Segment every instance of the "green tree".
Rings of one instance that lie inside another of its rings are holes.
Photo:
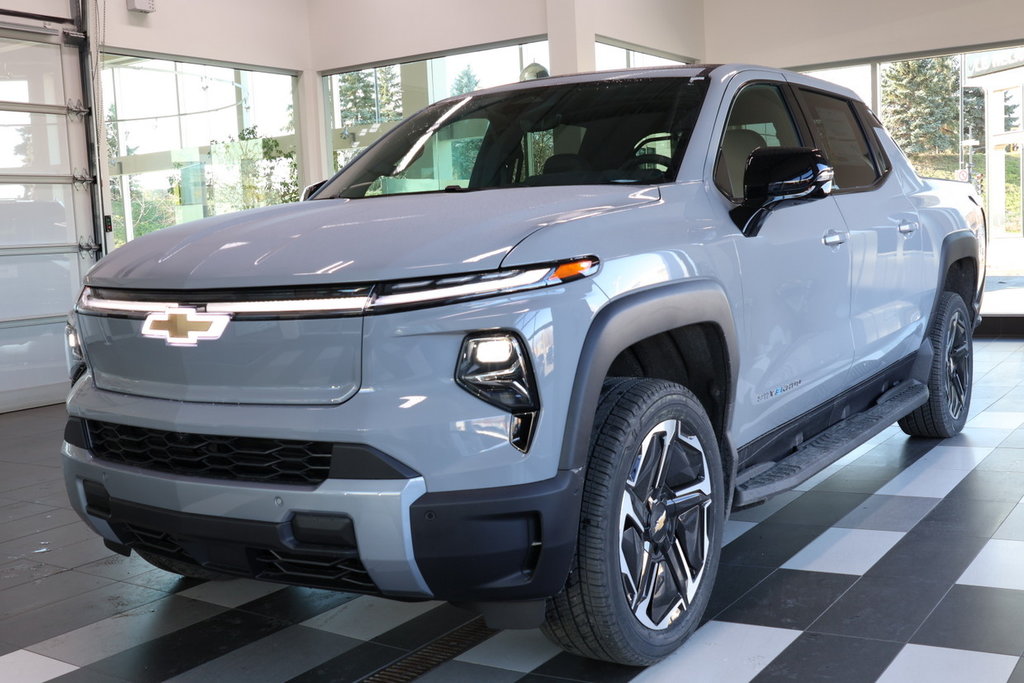
[[[356,125],[376,122],[377,115],[375,85],[375,75],[373,69],[366,69],[361,71],[351,72],[339,75],[338,80],[338,98],[342,121],[345,125]]]
[[[210,193],[209,202],[216,207],[215,214],[298,201],[300,192],[297,177],[297,168],[294,150],[284,150],[276,138],[260,136],[256,126],[241,129],[237,138],[230,136],[225,142],[211,141],[211,153],[215,158],[217,168],[209,169],[207,176],[207,184]],[[222,173],[226,166],[228,173]]]
[[[479,81],[472,68],[468,63],[465,68],[458,74],[451,88],[451,95],[454,96],[465,94],[476,90],[479,86]]]
[[[375,76],[377,84],[377,94],[378,122],[389,122],[401,120],[404,116],[402,97],[402,88],[400,70],[398,65],[391,65],[375,69]]]
[[[882,96],[881,113],[884,124],[906,153],[930,153],[957,152],[960,141],[959,120],[960,114],[959,75],[959,60],[952,56],[893,62],[882,72]]]

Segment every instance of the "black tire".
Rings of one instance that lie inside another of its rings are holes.
[[[675,650],[698,626],[709,599],[718,564],[724,518],[724,478],[714,431],[700,402],[686,388],[667,381],[640,379],[614,379],[606,381],[596,416],[583,494],[579,537],[573,567],[563,591],[549,600],[543,633],[566,650],[587,657],[638,666],[654,664]]]
[[[973,375],[973,355],[971,319],[964,301],[957,293],[943,291],[929,335],[934,354],[928,382],[929,401],[899,421],[899,426],[907,435],[935,438],[948,438],[960,432],[966,423],[970,406]]]
[[[195,564],[145,551],[135,550],[145,561],[162,570],[188,578],[207,580],[225,580],[231,578],[227,575],[212,571]]]

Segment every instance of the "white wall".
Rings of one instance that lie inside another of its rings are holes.
[[[392,0],[385,2],[356,2],[352,0],[308,0],[309,42],[312,48],[314,70],[328,70],[398,60],[460,50],[465,48],[538,36],[546,33],[545,0],[518,0],[511,2],[496,0]]]
[[[805,0],[775,0],[769,3],[758,0],[705,0],[704,17],[706,47],[705,60],[711,63],[738,61],[785,67],[827,63],[947,49],[1000,42],[1024,42],[1024,4],[1018,0],[861,0],[855,2],[810,3]]]
[[[702,59],[705,51],[704,10],[704,0],[633,0],[627,3],[620,0],[592,0],[594,15],[593,26],[597,35],[679,56]]]

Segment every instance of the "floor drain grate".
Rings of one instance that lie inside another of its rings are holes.
[[[363,683],[402,683],[411,681],[482,642],[498,632],[486,626],[481,616],[471,621],[363,679]]]

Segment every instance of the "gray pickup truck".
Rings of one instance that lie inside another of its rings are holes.
[[[732,65],[679,67],[550,78],[472,93],[435,103],[397,126],[302,202],[199,220],[141,237],[103,258],[90,272],[67,328],[73,379],[62,458],[72,505],[112,549],[189,577],[237,576],[407,599],[441,599],[477,610],[495,627],[536,627],[571,652],[622,663],[647,665],[669,654],[697,627],[714,583],[727,511],[759,503],[804,481],[896,421],[910,435],[949,437],[964,427],[971,398],[973,328],[978,324],[986,239],[983,213],[970,185],[919,178],[873,114],[851,91],[792,72]]]

